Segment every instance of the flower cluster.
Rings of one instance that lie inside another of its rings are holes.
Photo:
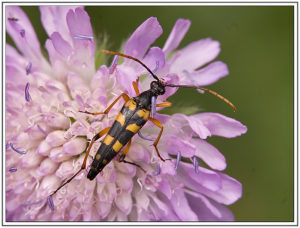
[[[215,135],[229,138],[238,136],[246,132],[247,128],[236,120],[217,113],[201,113],[188,116],[183,114],[165,115],[156,113],[154,117],[164,124],[164,133],[158,145],[162,157],[171,159],[163,162],[159,159],[149,139],[156,138],[159,130],[148,122],[141,131],[142,134],[134,136],[132,145],[125,159],[136,163],[145,169],[146,173],[132,165],[113,160],[105,168],[92,182],[86,179],[86,169],[72,181],[53,196],[53,204],[50,208],[46,198],[62,183],[80,169],[88,142],[101,130],[111,125],[123,103],[119,101],[107,116],[92,116],[78,111],[101,112],[119,95],[125,91],[131,98],[135,93],[131,83],[147,72],[142,66],[132,60],[126,59],[120,65],[116,57],[110,67],[103,65],[95,69],[95,54],[96,48],[89,16],[82,7],[44,6],[40,8],[42,23],[49,37],[45,44],[49,57],[49,63],[42,54],[39,41],[31,24],[22,9],[16,6],[8,6],[6,10],[6,28],[18,50],[7,44],[6,51],[6,221],[13,221],[231,221],[235,218],[226,205],[232,204],[241,197],[242,187],[238,181],[221,172],[227,167],[225,157],[204,139]],[[190,26],[190,21],[185,19],[177,20],[163,48],[149,46],[162,34],[162,29],[156,18],[152,17],[141,24],[133,33],[125,44],[123,52],[144,62],[147,66],[168,83],[206,86],[229,74],[227,67],[222,61],[213,61],[220,52],[220,43],[209,38],[193,42],[180,50],[176,50]],[[152,78],[148,76],[138,84],[141,92],[148,89]],[[166,93],[158,98],[158,102],[162,102],[176,92],[177,88],[167,88]],[[99,140],[92,148],[88,161],[88,166],[101,142]],[[198,159],[202,160],[209,168],[200,167]]]

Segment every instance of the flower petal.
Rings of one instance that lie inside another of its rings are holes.
[[[220,171],[225,169],[226,167],[226,160],[224,156],[213,146],[204,140],[199,139],[196,139],[192,140],[193,145],[195,145],[196,149],[195,155],[200,158],[208,165],[213,169],[220,170]]]
[[[51,159],[47,158],[45,159],[41,162],[41,163],[39,167],[36,171],[39,175],[43,176],[54,173],[58,167],[58,164],[52,161]]]
[[[198,187],[198,191],[202,193],[211,198],[217,202],[222,204],[229,205],[235,202],[241,197],[242,193],[242,184],[233,178],[225,174],[221,173],[218,174],[221,178],[221,182],[222,188],[217,191],[211,191],[200,186]]]
[[[53,46],[58,53],[64,57],[68,57],[72,52],[72,48],[66,40],[64,40],[60,34],[61,33],[55,32],[51,34],[51,39]]]
[[[118,208],[127,215],[129,214],[132,208],[132,199],[131,194],[130,194],[127,192],[123,192],[118,194],[115,200],[115,203]]]
[[[122,67],[116,69],[115,72],[116,79],[118,84],[119,84],[126,90],[128,95],[132,97],[135,96],[136,96],[136,94],[132,85],[132,82],[136,81],[138,75],[135,69],[131,67],[123,65]]]
[[[177,48],[181,41],[185,35],[189,28],[191,23],[190,20],[184,19],[178,19],[175,24],[165,44],[163,48],[163,50],[166,56],[172,51]]]
[[[63,145],[63,154],[65,155],[72,156],[77,155],[81,153],[85,150],[86,146],[86,139],[77,137],[72,139]]]
[[[145,53],[149,47],[162,33],[162,29],[159,23],[158,22],[157,18],[153,17],[150,17],[137,28],[131,36],[126,43],[124,47],[124,53],[139,59],[142,59]]]
[[[247,127],[239,122],[231,118],[222,115],[217,113],[200,113],[192,116],[192,118],[200,120],[209,131],[212,135],[220,136],[228,138],[236,137],[246,133],[247,129]]]
[[[196,148],[193,144],[188,141],[181,138],[176,135],[170,134],[166,135],[165,135],[163,139],[164,151],[165,151],[170,154],[177,155],[178,151],[180,151],[182,156],[185,157],[189,158],[195,155]]]
[[[189,204],[187,200],[183,191],[184,190],[177,190],[173,193],[172,197],[171,201],[170,201],[173,206],[173,209],[179,218],[184,221],[197,221],[198,219],[198,218],[194,211],[191,209]]]
[[[85,10],[81,8],[77,8],[74,10],[70,10],[67,14],[67,24],[71,35],[73,40],[74,46],[77,50],[77,48],[81,48],[83,50],[88,48],[88,47],[93,49],[93,52],[95,47],[94,45],[94,41],[92,40],[77,39],[74,37],[78,36],[82,36],[93,37],[93,31],[91,26],[90,19],[88,15]]]
[[[144,59],[143,58],[143,63],[154,73],[160,69],[164,67],[165,63],[165,55],[162,50],[158,47],[151,47],[149,51],[146,55]],[[139,67],[141,70],[142,71],[148,73],[145,68],[139,65]],[[151,81],[153,81],[153,77],[151,76],[150,75]]]
[[[17,6],[6,6],[6,28],[9,35],[11,36],[19,50],[21,50],[23,54],[29,57],[31,56],[32,58],[32,51],[36,54],[42,57],[40,50],[40,44],[32,25],[28,18],[21,8]],[[17,21],[8,19],[10,18],[14,18],[18,20]],[[21,31],[25,31],[24,35],[20,34],[21,32]],[[30,46],[30,48],[27,47]]]
[[[91,26],[90,19],[87,13],[81,8],[76,8],[75,11],[69,10],[67,17],[67,22],[69,30],[73,40],[74,55],[72,56],[71,63],[76,70],[82,77],[86,82],[89,82],[93,76],[95,72],[94,65],[94,60],[95,46],[92,28]]]
[[[178,58],[176,58],[171,67],[170,72],[178,73],[182,73],[183,70],[190,71],[192,71],[216,58],[220,51],[220,45],[218,41],[215,41],[210,38],[206,38],[198,41],[196,41],[190,44],[181,50],[179,51],[180,55]]]
[[[226,64],[220,61],[216,61],[203,68],[198,71],[193,72],[189,74],[189,79],[188,77],[185,84],[189,84],[193,83],[193,85],[206,86],[211,84],[217,81],[225,76],[229,74],[229,72],[228,68]],[[185,83],[182,79],[180,83]]]
[[[184,122],[183,120],[187,121],[187,122],[192,130],[202,139],[206,139],[208,137],[212,135],[209,129],[204,124],[198,116],[198,114],[189,116],[187,116],[183,114],[177,114],[179,113],[172,115],[172,120],[174,117],[174,120],[179,119],[179,120],[182,124],[182,128],[184,126]]]
[[[204,186],[202,187],[212,190],[210,191],[215,191],[219,190],[222,186],[221,185],[221,179],[219,175],[217,173],[199,166],[198,169],[198,173],[196,173],[193,165],[188,163],[182,162],[181,162],[178,169],[178,175],[182,181],[185,185],[192,189],[195,189],[196,192],[200,186]]]
[[[186,197],[191,207],[196,213],[199,221],[234,221],[234,217],[231,211],[225,207],[216,203],[214,203],[202,195],[200,194],[195,194],[190,191],[186,195]]]
[[[39,9],[40,9],[41,17],[41,21],[49,37],[52,33],[57,32],[61,35],[63,39],[68,41],[69,42],[73,41],[72,40],[69,33],[67,25],[66,17],[69,10],[74,10],[79,7],[82,8],[81,6],[40,6]]]

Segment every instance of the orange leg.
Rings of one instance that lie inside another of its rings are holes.
[[[64,186],[73,180],[86,166],[86,162],[91,148],[95,141],[100,138],[104,135],[109,131],[110,127],[107,127],[94,136],[86,152],[86,154],[84,160],[80,169],[70,178],[56,189],[51,195],[51,196],[53,195]]]
[[[149,120],[153,123],[158,127],[160,128],[160,131],[158,136],[155,141],[153,145],[159,158],[163,161],[165,162],[167,160],[172,160],[170,159],[163,159],[160,154],[158,150],[157,145],[159,141],[163,131],[163,126],[160,121],[159,121],[156,119],[149,117]]]
[[[129,96],[127,94],[123,93],[119,96],[118,95],[118,99],[117,97],[112,104],[103,112],[96,113],[92,113],[87,111],[78,111],[80,112],[93,115],[108,114],[108,113],[118,100],[122,97],[126,103],[129,99],[130,100]]]
[[[172,106],[172,103],[168,101],[164,101],[166,102],[163,102],[159,104],[156,105],[156,107],[168,107]]]
[[[129,164],[134,165],[141,169],[145,172],[146,172],[141,166],[135,163],[131,162],[125,160],[125,157],[127,153],[129,150],[131,143],[131,138],[130,140],[127,144],[123,152],[122,153],[122,154],[119,159],[119,162],[123,162]]]
[[[140,92],[139,94],[138,83],[139,79],[135,80],[137,81],[132,82],[133,86],[134,89],[137,96],[139,96]]]

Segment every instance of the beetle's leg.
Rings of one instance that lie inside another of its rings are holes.
[[[74,179],[86,166],[86,162],[91,148],[95,141],[100,138],[104,135],[109,131],[110,127],[107,127],[94,136],[89,145],[88,149],[87,149],[85,157],[81,167],[74,175],[61,185],[51,194],[51,196],[53,195],[64,186]]]
[[[137,79],[137,80],[132,82],[133,86],[134,89],[137,96],[139,96],[140,92],[139,94],[138,83],[139,79]]]
[[[153,123],[158,127],[160,128],[160,131],[158,136],[155,141],[153,145],[155,149],[158,156],[162,161],[170,160],[172,159],[163,159],[160,154],[158,150],[157,145],[159,141],[163,131],[163,126],[159,120],[149,117],[149,120]]]
[[[130,140],[127,144],[125,148],[122,153],[122,154],[119,159],[119,162],[123,162],[129,164],[134,165],[141,169],[146,173],[146,171],[139,165],[135,163],[131,162],[125,160],[125,157],[127,153],[129,150],[131,143],[131,138]]]
[[[168,107],[172,106],[172,103],[168,101],[167,101],[160,103],[155,106],[157,107]]]
[[[95,141],[97,140],[107,133],[110,129],[110,127],[108,127],[102,130],[97,134],[95,135],[91,141],[91,143],[90,143],[85,156],[83,163],[81,167],[81,169],[85,169],[86,165],[86,163],[88,156],[90,152],[90,150]]]
[[[126,103],[129,99],[130,100],[129,96],[125,93],[122,93],[119,97],[118,95],[118,99],[117,97],[112,104],[103,112],[93,113],[86,111],[78,111],[80,112],[93,115],[108,114],[108,113],[118,100],[122,97]]]

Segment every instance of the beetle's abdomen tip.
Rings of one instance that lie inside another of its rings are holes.
[[[100,171],[95,169],[94,169],[92,166],[87,175],[87,177],[89,180],[93,180],[101,170]]]

